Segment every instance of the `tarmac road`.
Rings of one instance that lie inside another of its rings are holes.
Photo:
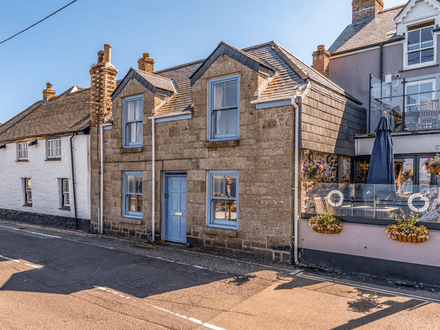
[[[430,329],[440,329],[440,294],[393,288],[320,276],[288,266],[261,264],[188,251],[178,246],[161,245],[157,247],[149,245],[136,246],[135,242],[120,240],[77,232],[47,228],[0,220],[0,329],[207,329]]]

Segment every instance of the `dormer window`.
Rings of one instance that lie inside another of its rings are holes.
[[[417,26],[408,27],[407,36],[407,44],[406,48],[407,54],[406,65],[406,69],[416,68],[436,63],[435,62],[435,41],[433,33],[434,27],[434,22],[432,21],[423,24],[415,25]]]

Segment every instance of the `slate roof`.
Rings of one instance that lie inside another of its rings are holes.
[[[396,25],[394,18],[402,11],[406,4],[398,6],[382,11],[376,17],[372,16],[362,18],[354,21],[352,24],[348,25],[331,46],[328,51],[333,55],[356,50],[379,44],[401,40],[404,36],[396,36]]]
[[[345,94],[344,90],[339,87],[293,55],[274,41],[273,41],[240,50],[240,54],[245,53],[250,58],[256,62],[261,63],[275,71],[275,75],[270,83],[258,98],[260,100],[282,97],[292,97],[297,93],[300,87],[306,83],[305,79],[310,79],[340,93]],[[192,111],[191,82],[190,78],[195,77],[200,68],[208,63],[206,59],[155,72],[155,74],[168,78],[174,81],[178,88],[178,92],[171,97],[166,104],[159,109],[154,115],[154,117],[172,114],[183,113]]]
[[[19,114],[0,126],[0,143],[10,142],[27,138],[55,135],[59,135],[82,131],[90,126],[90,88],[86,88],[73,86],[77,88],[72,88],[62,94],[51,99],[44,103],[41,99]]]

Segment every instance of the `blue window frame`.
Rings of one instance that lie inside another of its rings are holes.
[[[124,146],[129,148],[134,147],[141,147],[143,144],[143,96],[141,95],[139,96],[129,97],[124,100]]]
[[[233,76],[224,77],[210,80],[209,85],[209,141],[226,140],[237,140],[239,137],[239,120],[240,110],[239,106],[240,94],[240,75],[231,75]]]
[[[239,190],[239,175],[238,171],[211,171],[209,174],[209,180],[208,187],[209,191],[208,210],[208,226],[230,229],[238,229],[239,200],[238,196]]]
[[[124,208],[124,216],[131,217],[142,218],[143,214],[142,212],[143,198],[143,172],[125,172],[124,175],[124,198],[123,202]]]

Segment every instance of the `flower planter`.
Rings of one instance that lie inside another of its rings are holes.
[[[420,236],[407,236],[403,234],[395,235],[391,234],[388,236],[394,240],[401,242],[416,243],[422,243],[427,241],[428,237]]]
[[[327,234],[337,234],[341,233],[342,229],[343,228],[330,228],[330,229],[326,227],[315,227],[317,226],[311,228],[315,231],[315,232]]]

